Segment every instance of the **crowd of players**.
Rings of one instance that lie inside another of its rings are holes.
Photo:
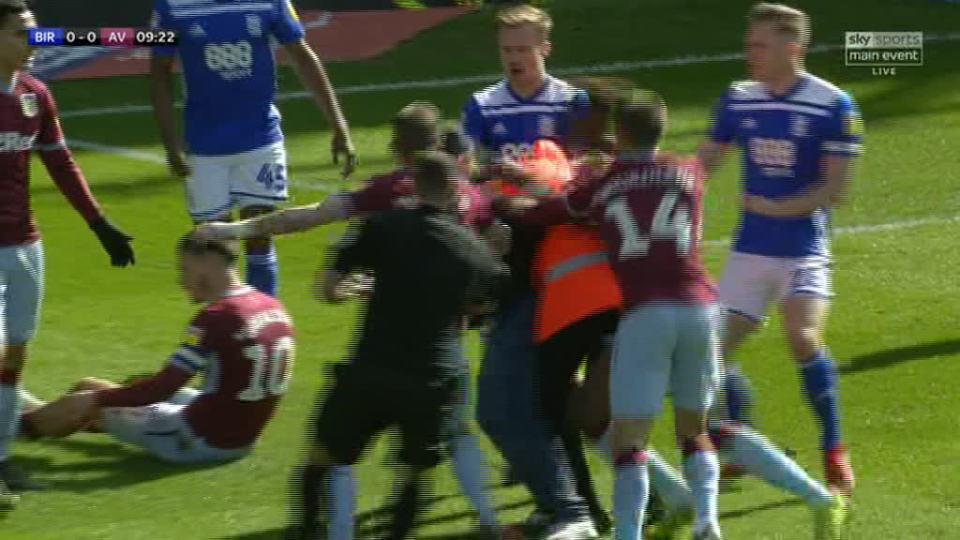
[[[368,306],[347,363],[338,365],[314,424],[314,444],[294,477],[292,537],[353,538],[356,489],[352,468],[376,433],[399,426],[402,469],[390,538],[407,538],[413,528],[428,472],[448,455],[485,537],[508,537],[517,530],[501,525],[487,491],[488,473],[472,422],[470,373],[460,343],[465,326],[483,327],[485,351],[477,384],[476,420],[537,506],[523,526],[524,535],[558,540],[594,538],[613,527],[616,538],[671,537],[692,520],[694,538],[721,539],[717,499],[722,455],[725,475],[747,472],[800,496],[813,508],[815,538],[840,537],[855,481],[841,436],[835,367],[822,338],[830,291],[829,210],[843,198],[861,142],[862,124],[850,95],[803,69],[811,28],[806,14],[783,5],[759,4],[750,11],[745,43],[751,80],[732,84],[716,107],[709,137],[696,157],[671,156],[657,150],[668,122],[664,98],[620,80],[562,81],[546,73],[552,21],[544,11],[522,4],[499,11],[496,28],[504,80],[470,96],[461,129],[444,130],[441,112],[429,102],[415,101],[395,114],[390,145],[397,167],[352,192],[331,196],[318,204],[274,211],[287,197],[286,158],[274,99],[275,74],[270,37],[284,47],[296,71],[334,126],[332,149],[348,176],[357,162],[349,130],[323,66],[305,42],[303,29],[289,1],[222,3],[158,0],[153,23],[181,35],[179,49],[157,48],[152,58],[153,104],[172,173],[186,178],[188,210],[198,228],[178,240],[180,279],[191,300],[205,305],[160,373],[121,385],[91,377],[48,404],[19,387],[20,372],[38,319],[43,287],[43,250],[29,204],[29,155],[37,149],[56,184],[95,232],[117,267],[135,262],[129,237],[106,220],[63,141],[53,97],[24,70],[31,55],[25,32],[36,23],[23,1],[0,0],[0,184],[0,252],[4,345],[0,375],[0,503],[13,507],[19,490],[40,487],[7,459],[14,436],[63,437],[82,430],[107,433],[171,462],[223,462],[247,456],[289,384],[295,348],[292,320],[277,299],[277,257],[269,238],[347,219],[356,223],[316,276],[316,296],[330,302],[369,296]],[[803,386],[821,429],[826,485],[822,485],[750,427],[750,385],[729,358],[776,303]],[[699,256],[705,182],[732,146],[743,148],[744,197],[736,241],[717,292]],[[682,475],[649,447],[649,433],[668,393],[673,399]],[[614,469],[613,520],[594,490],[584,454],[584,440],[594,440]],[[173,55],[179,56],[187,88],[184,148],[174,128],[172,77]],[[665,509],[645,532],[651,489]],[[236,240],[244,240],[246,276],[241,278]],[[200,391],[185,385],[201,371],[205,378]]]

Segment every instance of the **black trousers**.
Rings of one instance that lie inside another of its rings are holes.
[[[538,356],[540,408],[552,431],[561,437],[569,462],[574,473],[577,492],[586,501],[595,520],[606,515],[596,493],[584,451],[580,428],[568,418],[569,403],[574,386],[573,377],[585,360],[589,365],[605,354],[606,341],[615,332],[619,318],[619,312],[611,310],[583,319],[552,336],[539,347]]]

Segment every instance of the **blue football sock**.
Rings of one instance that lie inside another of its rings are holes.
[[[278,290],[278,272],[279,268],[277,254],[272,244],[267,252],[248,252],[246,256],[247,267],[246,268],[246,277],[247,283],[263,293],[276,297]]]
[[[753,392],[749,380],[735,364],[726,364],[724,378],[724,389],[728,419],[735,422],[750,425],[752,421],[751,416],[753,401]]]
[[[822,349],[800,366],[800,371],[806,396],[817,417],[818,422],[822,430],[821,445],[823,450],[830,450],[839,446],[841,441],[840,426],[840,418],[836,368],[826,349]]]

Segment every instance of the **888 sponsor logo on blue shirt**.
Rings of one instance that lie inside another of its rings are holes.
[[[215,43],[206,44],[203,50],[205,63],[208,69],[219,74],[224,80],[234,80],[248,78],[253,75],[253,50],[249,41],[238,41],[237,42]]]

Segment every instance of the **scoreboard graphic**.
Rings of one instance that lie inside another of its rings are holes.
[[[178,46],[178,35],[173,30],[141,28],[34,28],[29,30],[28,39],[29,45],[37,47],[105,46],[128,47],[137,47]]]

